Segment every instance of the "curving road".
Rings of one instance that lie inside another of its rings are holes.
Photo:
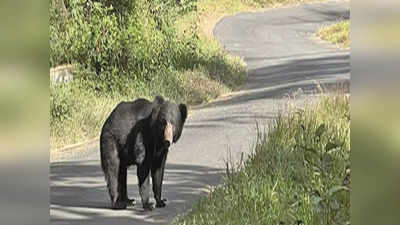
[[[301,88],[305,94],[315,91],[315,80],[328,86],[339,81],[350,81],[350,57],[348,51],[338,49],[313,38],[315,31],[323,24],[334,22],[341,18],[349,18],[349,2],[332,2],[306,5],[291,8],[275,9],[258,13],[244,13],[222,19],[217,25],[214,31],[215,36],[222,42],[227,50],[242,57],[248,65],[249,79],[241,90],[224,99],[203,106],[195,107],[185,126],[180,142],[172,147],[167,162],[163,195],[170,200],[166,208],[158,209],[148,212],[142,212],[141,204],[123,211],[115,211],[108,209],[109,201],[102,172],[100,167],[98,147],[90,148],[85,155],[73,156],[51,163],[50,170],[50,208],[51,224],[91,224],[95,225],[110,224],[167,224],[178,214],[186,211],[201,194],[206,193],[209,186],[220,183],[225,161],[231,157],[234,161],[238,159],[242,152],[249,153],[255,136],[255,121],[266,122],[275,116],[279,105],[285,102],[283,97]],[[135,167],[129,170],[128,181],[128,192],[130,196],[139,199]]]

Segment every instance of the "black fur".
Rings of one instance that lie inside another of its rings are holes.
[[[169,144],[166,146],[163,141],[165,127],[167,122],[171,123],[173,127],[173,142],[177,142],[181,135],[182,131],[187,115],[187,110],[186,105],[182,104],[178,105],[172,102],[164,100],[162,96],[157,96],[153,102],[143,99],[138,99],[132,102],[122,102],[114,109],[105,122],[102,129],[100,139],[101,163],[111,200],[112,208],[117,209],[125,209],[130,201],[127,196],[127,168],[131,165],[137,165],[137,174],[139,182],[139,190],[144,208],[151,210],[152,206],[149,201],[150,190],[149,177],[151,170],[154,196],[156,200],[156,207],[165,207],[165,202],[161,198],[161,194],[165,163],[167,156]]]

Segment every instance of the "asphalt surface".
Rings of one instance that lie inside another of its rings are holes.
[[[348,82],[350,77],[350,56],[348,51],[339,49],[317,40],[313,37],[316,30],[323,24],[333,23],[339,19],[349,18],[349,2],[331,2],[306,5],[296,7],[270,10],[258,13],[244,13],[222,19],[217,25],[214,31],[215,36],[222,42],[227,50],[242,57],[248,65],[249,79],[241,90],[224,99],[203,106],[195,107],[187,121],[180,142],[173,145],[168,157],[162,196],[169,200],[167,207],[147,212],[142,211],[140,203],[126,210],[116,211],[109,209],[109,199],[100,165],[98,147],[91,148],[88,154],[75,156],[51,163],[50,174],[50,208],[51,224],[91,224],[95,225],[110,224],[169,224],[175,216],[188,210],[200,195],[207,193],[208,187],[221,183],[226,160],[237,162],[242,153],[248,154],[255,139],[256,123],[267,124],[287,102],[286,96],[302,89],[303,96],[316,91],[316,81],[327,87],[338,82]],[[136,174],[136,170],[133,166],[128,173],[128,192],[130,197],[139,200]]]

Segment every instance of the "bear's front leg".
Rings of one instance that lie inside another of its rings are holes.
[[[164,199],[161,199],[162,188],[162,184],[164,175],[164,169],[167,156],[167,151],[169,150],[166,150],[162,155],[153,162],[151,171],[152,175],[153,189],[154,195],[156,202],[156,207],[165,207],[166,203],[164,203],[168,200]]]
[[[149,202],[150,192],[150,167],[148,164],[144,163],[140,165],[139,165],[137,169],[137,174],[139,181],[139,191],[144,209],[148,210],[152,210],[153,206],[153,204]]]

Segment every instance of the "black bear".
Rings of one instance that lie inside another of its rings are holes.
[[[139,191],[144,209],[151,209],[153,205],[149,202],[150,188],[150,173],[152,178],[154,196],[156,201],[156,207],[165,207],[165,200],[161,198],[162,185],[166,160],[168,151],[171,144],[177,142],[181,135],[182,131],[187,115],[187,108],[185,104],[178,104],[165,100],[160,96],[156,96],[153,102],[141,98],[131,102],[123,102],[119,103],[106,120],[102,128],[100,139],[101,164],[105,177],[113,209],[125,209],[132,201],[128,199],[127,192],[127,168],[131,165],[137,165],[137,173],[139,184]]]

